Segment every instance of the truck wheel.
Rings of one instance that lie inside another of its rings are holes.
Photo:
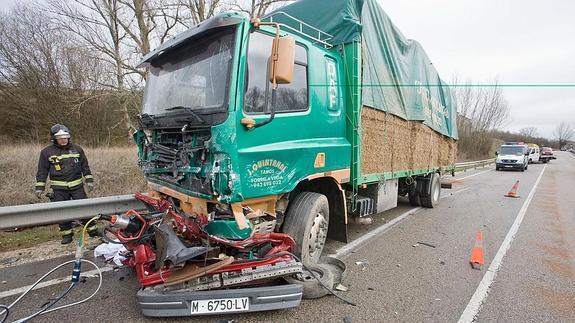
[[[433,208],[439,204],[441,189],[440,176],[436,173],[431,174],[428,194],[421,196],[421,205],[428,208]]]
[[[413,187],[408,194],[409,201],[412,206],[421,206],[421,200],[420,196],[417,192],[416,188],[414,187]]]
[[[335,278],[334,274],[328,264],[323,264],[313,265],[315,266],[308,266],[308,268],[303,270],[302,273],[298,274],[294,277],[289,276],[283,278],[289,283],[302,285],[303,287],[302,297],[305,299],[316,299],[329,294],[329,291],[324,288],[322,284],[328,288],[333,289]],[[313,276],[308,270],[313,271]]]
[[[295,240],[296,244],[294,252],[301,260],[306,265],[312,265],[317,263],[323,250],[327,236],[329,221],[329,205],[326,196],[313,192],[302,192],[296,196],[294,200],[289,205],[283,226],[283,232],[288,234]]]

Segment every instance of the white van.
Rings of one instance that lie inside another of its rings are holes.
[[[540,149],[538,145],[534,144],[528,144],[529,150],[529,163],[538,163],[540,160]]]
[[[529,159],[530,151],[528,146],[521,142],[505,142],[500,148],[498,152],[496,152],[497,156],[496,161],[496,169],[497,171],[510,168],[513,169],[517,169],[523,172],[528,168]]]

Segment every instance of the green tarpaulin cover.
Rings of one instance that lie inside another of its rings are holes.
[[[456,116],[456,103],[447,85],[442,81],[419,42],[406,38],[390,20],[376,0],[301,0],[277,10],[269,15],[282,11],[333,36],[329,42],[333,45],[340,45],[360,41],[362,49],[362,105],[389,112],[404,119],[421,121],[438,132],[457,139]],[[284,22],[281,16],[275,14],[274,21]]]

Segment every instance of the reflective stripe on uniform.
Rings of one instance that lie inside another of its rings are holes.
[[[85,179],[93,179],[93,176],[91,175],[85,175]]]
[[[44,186],[47,184],[44,182],[36,182],[35,186]]]
[[[63,159],[72,158],[80,158],[80,154],[78,153],[73,153],[75,154],[71,154],[53,155],[48,157],[49,160],[53,163],[54,163]]]
[[[70,229],[71,230],[61,230],[60,233],[62,236],[72,235],[73,233],[74,232]]]
[[[75,158],[80,158],[80,154],[78,153],[74,154],[63,154],[59,156],[58,155],[58,159]]]
[[[67,182],[68,181],[52,181],[51,179],[50,184],[52,186],[56,186],[67,187],[69,188],[77,186],[83,183],[84,178],[83,177],[76,180]]]

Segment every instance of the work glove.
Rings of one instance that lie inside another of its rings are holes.
[[[43,192],[43,190],[35,190],[35,194],[38,199],[41,199]]]
[[[94,184],[93,182],[89,182],[87,183],[88,191],[88,192],[92,192],[94,189]]]

